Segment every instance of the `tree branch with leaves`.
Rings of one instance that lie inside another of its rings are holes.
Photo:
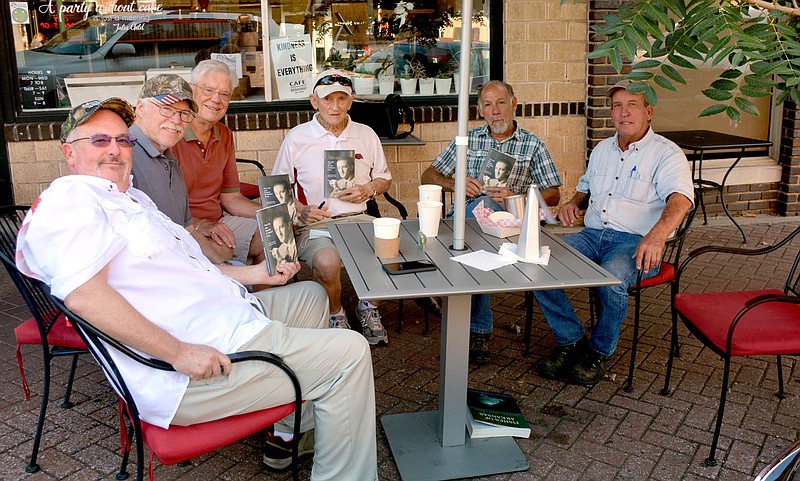
[[[629,91],[643,94],[649,103],[657,106],[658,98],[655,87],[676,91],[687,83],[680,69],[696,69],[701,64],[725,69],[702,93],[716,103],[705,109],[699,116],[724,114],[737,123],[742,112],[759,116],[759,111],[750,99],[769,96],[776,90],[776,105],[789,98],[800,105],[800,31],[800,10],[795,3],[747,0],[637,0],[622,7],[617,13],[606,16],[603,23],[591,27],[601,42],[588,54],[589,58],[608,58],[611,65],[620,74],[628,63],[631,71],[624,77],[637,82],[628,87]]]

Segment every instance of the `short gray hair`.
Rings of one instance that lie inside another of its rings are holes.
[[[235,72],[231,71],[231,70],[226,63],[219,60],[211,59],[201,61],[195,66],[191,73],[192,84],[196,84],[200,82],[204,75],[210,72],[218,72],[226,74],[230,79],[231,93],[238,86],[239,82]]]

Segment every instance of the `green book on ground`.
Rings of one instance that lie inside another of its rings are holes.
[[[476,438],[506,436],[511,436],[527,438],[530,436],[530,428],[513,397],[509,395],[473,389],[467,389],[467,428],[471,437]]]

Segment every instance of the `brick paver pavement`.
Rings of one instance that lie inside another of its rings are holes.
[[[784,358],[788,397],[780,402],[776,397],[776,370],[774,358],[738,358],[733,362],[731,390],[725,415],[717,467],[700,466],[708,452],[719,393],[722,366],[720,360],[680,328],[682,357],[675,362],[671,396],[662,396],[670,324],[668,290],[660,288],[646,289],[642,302],[642,327],[634,392],[626,393],[622,389],[627,371],[632,331],[630,317],[623,327],[620,343],[606,380],[591,389],[539,378],[534,367],[554,346],[553,336],[537,310],[531,358],[524,358],[521,331],[524,309],[522,294],[493,296],[496,320],[492,363],[470,369],[470,386],[513,393],[533,428],[530,438],[517,440],[532,465],[526,472],[492,476],[488,480],[686,480],[717,479],[735,481],[751,480],[775,454],[797,439],[800,422],[800,387],[794,375],[795,358]],[[90,358],[81,360],[73,392],[74,409],[59,408],[68,366],[65,359],[55,360],[50,406],[39,461],[43,470],[33,475],[25,473],[41,394],[41,353],[29,347],[22,348],[33,398],[25,401],[14,356],[13,326],[30,315],[6,279],[4,296],[0,298],[0,417],[0,480],[112,479],[119,459],[116,399]],[[397,303],[388,301],[382,308],[385,324],[390,328],[390,345],[373,348],[378,414],[434,409],[438,388],[439,318],[432,319],[433,333],[423,336],[420,308],[407,302],[404,333],[394,332]],[[724,255],[709,259],[691,272],[690,289],[705,290],[780,287],[800,242],[797,238],[789,248],[758,261],[740,265]],[[156,466],[157,479],[289,480],[289,474],[264,471],[260,459],[258,435],[193,461],[189,467]],[[800,219],[762,217],[744,225],[751,247],[772,244],[800,224]],[[698,221],[687,238],[687,249],[712,243],[739,246],[739,233],[724,219],[702,227]],[[380,424],[378,430],[378,461],[381,480],[400,480]],[[570,291],[581,316],[588,317],[586,290]],[[345,286],[351,311],[356,300],[351,287]],[[307,459],[302,462],[302,476],[308,478],[311,462]]]

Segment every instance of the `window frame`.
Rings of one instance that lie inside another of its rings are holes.
[[[12,38],[10,8],[0,8],[0,55],[10,59],[10,68],[4,69],[0,75],[0,101],[5,108],[0,108],[5,124],[53,122],[63,121],[67,115],[67,109],[23,110],[20,97],[16,94],[20,89],[17,71],[16,52]],[[503,43],[503,25],[504,9],[502,0],[486,0],[489,4],[490,40],[490,79],[503,80],[504,66]],[[241,102],[231,103],[227,113],[236,114],[312,110],[309,100],[274,100],[270,102]],[[418,97],[406,97],[405,99],[410,106],[456,105],[458,100],[456,94],[446,96]],[[471,94],[471,103],[475,102],[476,94]]]

